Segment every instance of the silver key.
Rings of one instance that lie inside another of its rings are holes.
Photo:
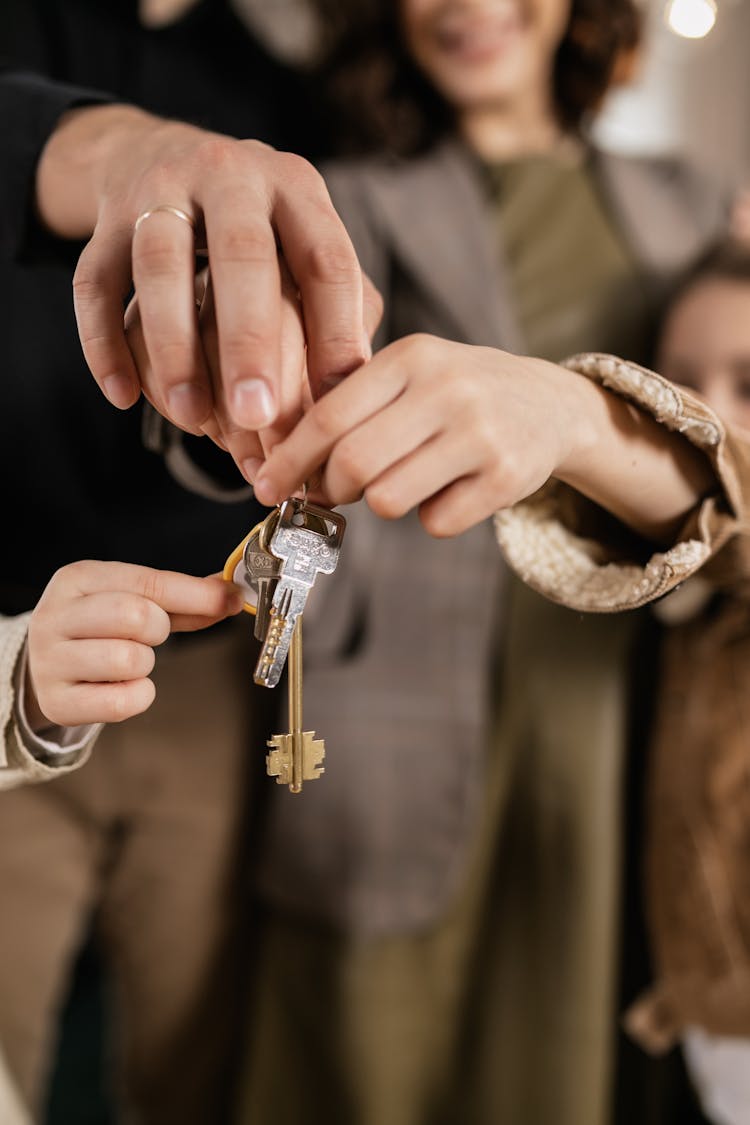
[[[248,540],[243,556],[246,578],[256,595],[256,610],[254,632],[255,637],[262,643],[265,639],[268,629],[272,601],[281,567],[281,561],[270,552],[268,543],[278,523],[279,510],[275,509]],[[328,528],[324,519],[311,511],[306,514],[305,520],[308,527],[322,535],[328,535]]]
[[[255,672],[255,682],[266,687],[275,687],[278,683],[287,658],[296,620],[303,613],[309,593],[319,573],[332,574],[336,567],[346,522],[342,515],[291,497],[281,505],[278,524],[271,536],[268,548],[282,563],[270,611],[268,628]],[[326,530],[323,535],[313,524],[314,519],[323,519]]]
[[[262,642],[265,638],[268,627],[271,605],[281,566],[281,561],[269,552],[263,545],[264,541],[263,526],[261,526],[255,534],[250,537],[245,547],[243,558],[248,580],[252,588],[257,591],[257,605],[254,630],[255,637]]]

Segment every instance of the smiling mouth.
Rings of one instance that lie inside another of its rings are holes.
[[[435,40],[442,50],[463,61],[474,62],[492,58],[507,48],[523,30],[523,22],[516,7],[490,14],[479,14],[449,13],[435,26]]]

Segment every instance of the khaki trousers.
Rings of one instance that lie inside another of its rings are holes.
[[[156,1125],[202,1125],[219,1121],[218,1100],[226,1093],[225,1070],[233,1027],[229,999],[237,994],[230,955],[238,896],[234,883],[251,746],[249,726],[251,668],[247,623],[244,619],[221,632],[171,641],[157,654],[157,700],[147,715],[104,729],[91,760],[81,771],[45,784],[0,794],[0,1039],[10,1072],[37,1118],[43,1098],[59,1010],[66,992],[72,961],[92,919],[98,931],[114,984],[124,1098],[131,1120]]]

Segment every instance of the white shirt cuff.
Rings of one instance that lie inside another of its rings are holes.
[[[24,746],[34,758],[47,764],[54,764],[54,759],[66,757],[84,749],[93,736],[97,734],[104,724],[89,724],[67,727],[51,724],[43,730],[43,735],[32,730],[26,712],[25,690],[27,662],[27,645],[25,645],[18,660],[14,674],[15,716]]]

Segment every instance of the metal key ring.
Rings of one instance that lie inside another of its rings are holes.
[[[272,554],[269,547],[269,541],[278,524],[280,513],[280,509],[278,506],[263,522],[259,532],[259,536],[258,540],[261,549],[268,554]]]

